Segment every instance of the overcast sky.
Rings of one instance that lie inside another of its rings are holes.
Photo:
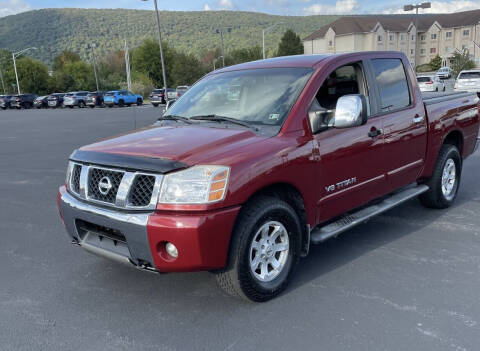
[[[237,10],[262,12],[271,14],[288,15],[344,14],[385,13],[391,13],[402,12],[401,7],[405,1],[391,0],[380,1],[364,0],[327,0],[323,1],[309,0],[185,0],[181,1],[159,0],[159,7],[164,10],[191,11],[214,10]],[[146,2],[139,0],[84,0],[80,1],[62,0],[0,0],[0,17],[14,14],[35,9],[56,7],[109,8],[152,9],[153,5],[151,0]],[[480,9],[480,0],[452,0],[448,1],[432,1],[432,8],[427,12],[445,13],[476,9]]]

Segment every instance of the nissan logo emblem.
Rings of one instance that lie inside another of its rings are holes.
[[[112,187],[112,183],[109,177],[105,176],[106,177],[101,178],[98,184],[98,189],[102,195],[107,195],[110,190]]]

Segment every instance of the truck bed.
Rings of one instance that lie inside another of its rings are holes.
[[[465,97],[476,96],[476,93],[464,92],[422,92],[422,97],[425,104],[426,105],[430,105],[434,104],[448,101],[459,98]]]

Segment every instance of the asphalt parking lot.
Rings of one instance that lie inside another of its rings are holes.
[[[478,350],[480,338],[480,189],[478,182],[480,171],[480,151],[465,162],[461,189],[455,206],[445,211],[425,210],[415,199],[370,221],[321,246],[313,247],[309,256],[300,262],[290,288],[281,297],[264,304],[247,303],[229,297],[218,288],[213,275],[206,273],[156,275],[138,271],[92,255],[70,244],[58,215],[56,204],[57,187],[64,182],[68,155],[77,147],[106,137],[151,124],[161,111],[150,107],[133,107],[121,109],[43,110],[0,111],[0,350],[343,350]]]

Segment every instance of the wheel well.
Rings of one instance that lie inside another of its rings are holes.
[[[461,155],[463,154],[463,137],[462,133],[456,130],[451,132],[450,132],[444,140],[444,144],[446,144],[453,145],[457,147]]]
[[[292,185],[287,183],[276,183],[262,188],[256,192],[249,198],[247,202],[250,201],[258,196],[269,196],[278,198],[289,204],[296,212],[301,224],[302,228],[301,238],[302,242],[301,249],[302,256],[307,256],[309,245],[309,229],[307,226],[307,219],[304,201],[303,197],[298,189]]]

